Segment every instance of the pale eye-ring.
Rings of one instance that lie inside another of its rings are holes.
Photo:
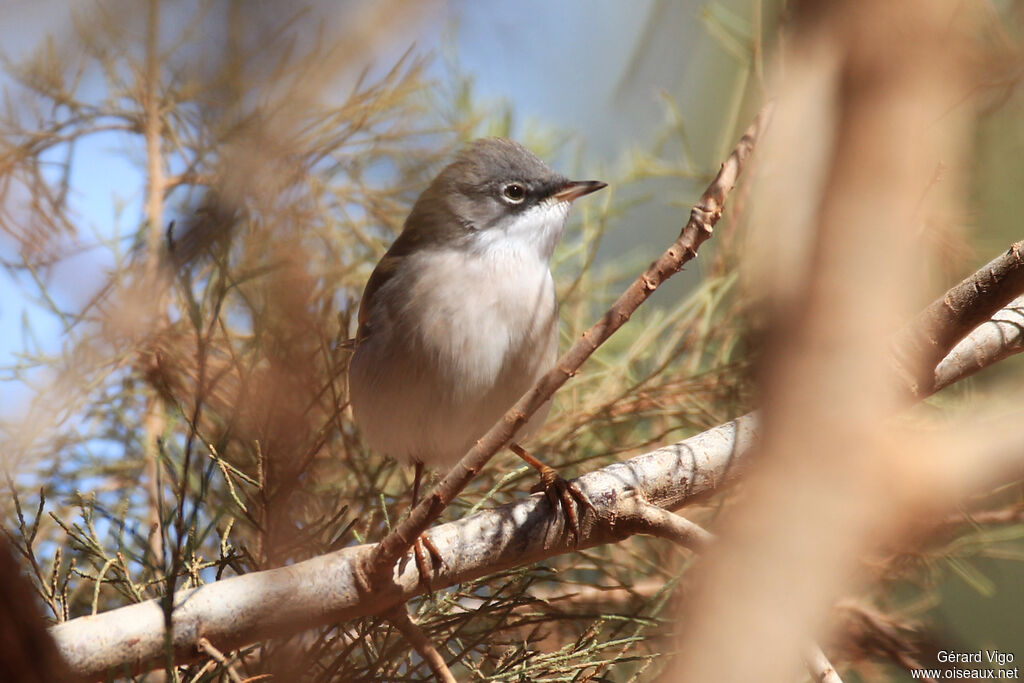
[[[502,188],[502,193],[505,199],[510,202],[516,204],[523,202],[526,195],[525,187],[521,184],[517,183],[509,183]]]

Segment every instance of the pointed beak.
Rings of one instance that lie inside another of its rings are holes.
[[[571,181],[567,186],[552,195],[554,199],[561,201],[570,202],[582,196],[599,190],[607,186],[607,183],[599,181]]]

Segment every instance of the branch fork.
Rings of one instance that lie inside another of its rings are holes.
[[[630,318],[633,312],[666,280],[681,269],[683,264],[695,257],[700,245],[711,236],[713,227],[721,216],[726,197],[734,186],[758,139],[770,120],[773,104],[768,104],[757,115],[691,212],[689,220],[674,243],[635,280],[604,315],[576,341],[551,370],[496,423],[408,516],[379,543],[370,562],[362,571],[373,586],[390,579],[390,570],[411,545],[410,540],[422,535],[497,451],[509,444],[522,426],[579,368],[590,355]]]

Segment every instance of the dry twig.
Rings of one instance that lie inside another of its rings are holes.
[[[178,663],[196,658],[191,646],[199,632],[233,648],[269,635],[379,612],[380,604],[403,602],[422,591],[413,562],[401,564],[394,591],[377,594],[372,601],[361,598],[353,582],[353,565],[369,559],[374,546],[358,546],[282,568],[224,580],[176,595],[172,643],[178,651]],[[650,522],[638,523],[629,508],[638,497],[651,507],[672,510],[710,495],[740,478],[746,464],[745,457],[757,434],[757,416],[747,415],[685,440],[584,475],[576,481],[606,519],[619,519],[614,535],[596,534],[602,529],[586,528],[581,548],[619,540],[635,533],[653,533]],[[550,534],[565,540],[561,518],[541,494],[432,529],[430,533],[448,567],[433,580],[438,588],[576,549],[564,541],[548,547],[545,538]],[[59,648],[73,670],[87,677],[101,676],[106,670],[133,665],[141,670],[161,656],[164,642],[162,612],[152,601],[70,621],[52,629]],[[947,384],[972,373],[978,368],[955,364],[963,373],[943,375]],[[982,359],[991,364],[1003,357],[1000,353],[986,353]],[[964,355],[973,334],[957,347]]]
[[[632,499],[639,497],[652,505],[676,508],[707,495],[734,480],[741,471],[742,455],[748,450],[755,429],[753,417],[744,417],[686,440],[584,475],[575,481],[609,523],[586,525],[578,547],[569,537],[563,516],[541,494],[430,529],[429,535],[445,562],[432,579],[436,589],[580,549],[618,541],[638,533],[650,533],[651,523],[638,521]],[[371,559],[376,546],[363,544],[284,567],[246,574],[176,593],[170,642],[176,663],[194,662],[200,635],[231,649],[267,637],[382,612],[424,592],[414,561],[400,562],[394,581],[369,597],[358,591],[356,569]],[[59,649],[74,670],[91,679],[125,666],[141,671],[160,661],[166,648],[163,614],[159,601],[147,601],[61,624],[52,630]]]
[[[398,560],[476,475],[494,454],[508,443],[534,412],[550,398],[580,367],[591,354],[628,320],[634,311],[666,280],[680,270],[685,263],[695,257],[700,245],[708,239],[723,210],[726,197],[734,186],[743,167],[770,118],[772,106],[768,104],[755,118],[695,207],[676,241],[635,280],[597,323],[583,333],[580,338],[559,360],[554,367],[494,425],[406,518],[380,542],[366,573],[376,579],[386,578]]]
[[[441,655],[422,630],[413,620],[403,605],[398,605],[386,615],[388,619],[403,635],[428,665],[434,675],[435,679],[447,683],[456,683],[455,678]]]
[[[209,656],[221,666],[227,673],[233,683],[242,683],[243,679],[234,669],[232,661],[217,648],[205,637],[200,637],[197,643],[197,648],[201,651]]]

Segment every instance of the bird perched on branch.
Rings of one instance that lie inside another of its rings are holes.
[[[511,139],[487,138],[473,142],[435,178],[417,200],[398,238],[378,263],[365,287],[358,316],[359,326],[349,373],[350,399],[354,417],[369,445],[379,452],[415,464],[414,505],[423,465],[452,466],[557,360],[558,309],[549,261],[562,235],[572,201],[607,186],[599,181],[572,181],[553,171],[533,153]],[[541,485],[553,501],[560,500],[578,537],[578,526],[571,498],[586,502],[580,492],[515,443],[511,449],[541,473]],[[541,426],[550,406],[549,402],[534,414],[517,436],[524,440]]]

